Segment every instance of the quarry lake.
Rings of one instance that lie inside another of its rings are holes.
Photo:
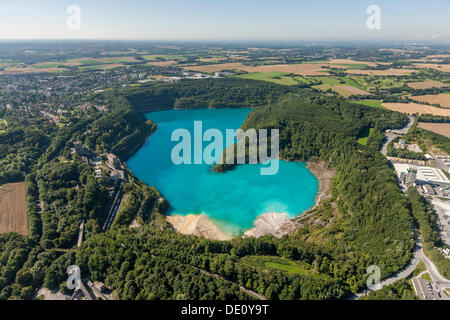
[[[293,217],[314,205],[314,199],[318,191],[318,181],[303,162],[294,162],[280,161],[278,174],[272,175],[260,175],[261,164],[249,164],[241,165],[225,173],[214,172],[211,165],[203,164],[174,164],[171,158],[172,148],[180,142],[171,140],[172,132],[179,128],[187,129],[194,136],[194,121],[202,120],[203,132],[210,128],[219,129],[225,138],[225,129],[238,129],[252,109],[243,108],[241,109],[208,109],[159,111],[146,114],[146,118],[156,122],[159,128],[127,163],[130,170],[140,179],[149,185],[156,187],[169,202],[171,206],[167,214],[174,215],[199,214],[204,213],[225,232],[232,235],[238,235],[247,229],[252,228],[255,220],[261,213],[272,212],[285,213]],[[210,143],[203,142],[203,148]]]

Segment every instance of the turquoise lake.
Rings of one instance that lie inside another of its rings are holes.
[[[172,148],[180,142],[171,140],[172,133],[175,129],[182,128],[189,130],[193,139],[194,121],[202,120],[203,132],[210,128],[216,128],[223,132],[225,138],[225,129],[238,129],[252,109],[218,109],[172,110],[153,112],[145,116],[158,124],[158,129],[127,163],[129,167],[137,177],[149,185],[156,187],[169,202],[171,206],[169,213],[182,215],[206,213],[225,233],[237,235],[252,227],[257,216],[266,212],[281,212],[293,217],[313,206],[318,189],[318,181],[306,167],[306,163],[280,161],[278,174],[273,175],[260,175],[261,164],[249,164],[241,165],[225,173],[217,173],[211,170],[212,166],[205,164],[185,164],[175,165],[171,159]],[[210,142],[202,142],[204,147]]]

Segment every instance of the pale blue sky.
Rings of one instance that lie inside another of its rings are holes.
[[[273,40],[421,40],[450,41],[450,0],[297,0],[135,0],[0,0],[0,39],[143,39],[166,40]],[[366,8],[373,3],[381,8],[381,30],[368,30],[366,26],[367,15]],[[81,30],[69,30],[66,25],[67,15],[66,8],[73,3],[81,8]]]

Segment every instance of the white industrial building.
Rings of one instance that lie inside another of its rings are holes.
[[[450,187],[450,181],[441,169],[431,167],[421,166],[417,166],[409,164],[399,163],[393,163],[394,168],[397,175],[402,182],[408,184],[415,184],[419,185],[428,184],[445,187]]]

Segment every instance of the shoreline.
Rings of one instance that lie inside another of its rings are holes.
[[[324,162],[314,161],[307,161],[307,167],[310,172],[315,176],[318,181],[319,186],[318,191],[315,197],[315,202],[314,206],[307,210],[305,212],[315,208],[319,205],[321,201],[331,196],[329,194],[331,187],[331,180],[334,175],[334,171]]]
[[[227,234],[220,229],[207,215],[203,213],[201,214],[189,214],[184,216],[182,215],[171,215],[165,217],[167,222],[178,232],[182,234],[189,235],[195,235],[204,238],[208,239],[225,241],[233,238],[231,235]]]
[[[279,238],[285,235],[294,233],[298,228],[296,221],[297,219],[316,207],[325,199],[329,197],[331,182],[334,172],[330,169],[326,163],[317,161],[307,161],[307,168],[316,178],[319,184],[318,191],[315,197],[314,206],[302,212],[291,218],[290,219],[286,213],[270,212],[263,213],[256,218],[254,222],[254,227],[245,231],[240,237],[258,237],[266,235],[272,235]],[[200,214],[176,215],[166,216],[166,220],[177,232],[188,235],[194,235],[208,239],[224,241],[231,240],[234,236],[222,231],[217,224],[212,221],[205,213]]]

